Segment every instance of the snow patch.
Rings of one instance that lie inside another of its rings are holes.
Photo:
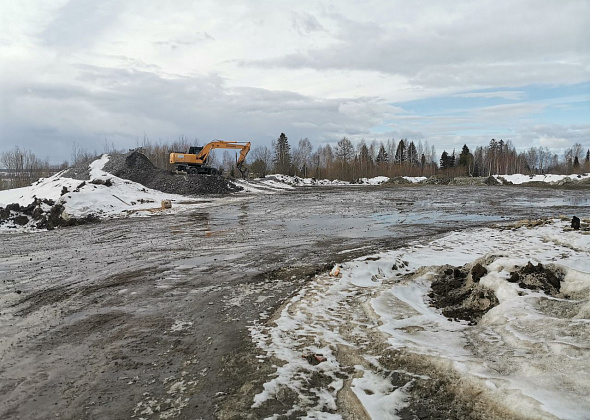
[[[320,410],[332,412],[338,406],[339,390],[348,386],[372,418],[397,418],[400,410],[410,404],[414,383],[442,375],[468,390],[477,390],[477,398],[493,410],[512,416],[526,412],[533,418],[583,419],[590,410],[590,345],[590,234],[569,229],[566,221],[555,221],[534,228],[504,229],[480,229],[452,233],[426,244],[416,242],[400,249],[355,259],[340,265],[340,277],[331,277],[326,273],[318,276],[286,305],[276,320],[250,327],[252,338],[266,358],[281,360],[275,376],[264,385],[264,390],[255,397],[254,407],[260,406],[287,388],[298,395],[296,402],[286,410],[304,409],[309,419]],[[479,283],[495,292],[500,304],[487,312],[476,325],[449,320],[429,304],[430,282],[449,266],[481,263],[488,271]],[[558,298],[508,282],[513,270],[530,262],[557,267],[565,273]],[[428,375],[408,368],[407,383],[394,385],[374,348],[394,349],[408,355],[415,355],[432,368]],[[324,354],[328,360],[313,367],[301,355],[312,352]],[[309,385],[314,372],[321,372],[332,381],[321,388]],[[348,385],[337,379],[349,376],[350,368],[357,372]],[[376,327],[381,335],[371,333]],[[351,357],[355,357],[353,366],[349,365]],[[350,351],[354,356],[342,358]]]

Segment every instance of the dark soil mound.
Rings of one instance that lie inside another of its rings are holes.
[[[134,151],[126,156],[125,161],[125,166],[130,169],[138,171],[148,171],[156,169],[156,167],[144,154],[137,151]]]
[[[474,266],[449,267],[443,271],[441,275],[432,282],[429,296],[431,305],[442,310],[443,315],[452,320],[466,320],[472,325],[478,322],[484,314],[499,303],[493,291],[479,284],[480,279],[487,274],[487,269],[477,262]],[[529,261],[525,267],[518,267],[511,274],[507,281],[518,284],[520,288],[538,291],[542,291],[548,295],[555,296],[559,295],[561,283],[565,274],[558,270],[545,267],[540,263],[535,266]]]
[[[437,185],[448,185],[451,183],[452,179],[451,177],[438,175],[434,175],[427,178],[427,179],[423,181],[424,184]]]
[[[93,158],[86,160],[81,161],[66,170],[62,175],[64,177],[80,180],[84,180],[85,181],[90,180],[90,174],[89,165],[95,160],[99,158],[98,156]]]
[[[428,296],[431,298],[431,305],[442,310],[443,315],[452,320],[466,320],[472,325],[477,323],[484,314],[499,303],[493,291],[479,284],[480,278],[487,274],[487,270],[478,263],[470,269],[466,266],[453,268],[449,267],[436,279],[432,282],[431,291]]]
[[[527,265],[510,273],[512,275],[508,280],[509,282],[518,283],[521,288],[532,290],[541,290],[548,295],[555,296],[559,294],[560,290],[561,282],[563,278],[563,273],[546,268],[540,262],[536,267],[529,261]]]
[[[155,167],[151,161],[142,153],[137,150],[125,155],[110,155],[109,160],[103,169],[108,172],[118,177],[130,180],[136,182],[153,189],[168,193],[187,195],[218,194],[225,194],[238,191],[242,189],[226,179],[220,176],[206,175],[180,175]]]
[[[499,181],[491,175],[485,179],[484,183],[487,185],[501,185],[501,182]]]
[[[412,182],[402,177],[391,177],[388,181],[383,184],[403,185],[410,184],[412,183]]]

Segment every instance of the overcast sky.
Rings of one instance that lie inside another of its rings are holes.
[[[47,1],[1,0],[0,5],[0,152],[18,145],[54,162],[70,159],[73,145],[101,153],[106,142],[118,148],[136,147],[146,135],[151,141],[173,141],[179,137],[198,138],[201,144],[213,139],[252,141],[254,145],[267,145],[285,131],[292,146],[306,136],[315,144],[334,143],[345,135],[354,141],[395,139],[426,140],[440,152],[487,144],[491,138],[511,140],[518,149],[542,145],[559,152],[577,142],[590,148],[590,0],[371,1],[261,0],[242,1],[58,0]]]

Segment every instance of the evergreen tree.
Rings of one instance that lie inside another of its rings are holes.
[[[587,164],[590,163],[590,149],[588,149],[585,159],[585,163]]]
[[[440,164],[440,168],[443,169],[448,169],[449,161],[449,156],[447,152],[446,151],[443,151],[442,155],[441,153]]]
[[[416,147],[413,141],[409,143],[407,150],[407,160],[410,164],[411,165],[418,165],[419,161],[418,154]]]
[[[381,144],[379,150],[377,154],[376,161],[378,164],[385,163],[387,163],[389,160],[388,154],[382,142]]]
[[[405,162],[407,160],[406,147],[404,139],[403,140],[402,138],[398,144],[397,149],[395,155],[394,162],[397,164],[401,164]]]
[[[467,167],[472,159],[472,156],[469,149],[466,144],[463,147],[461,152],[459,156],[458,166],[460,166]]]
[[[273,160],[275,167],[275,172],[283,174],[290,174],[291,166],[291,160],[290,147],[287,136],[283,133],[281,133],[274,146],[275,150],[275,155]]]
[[[474,158],[466,144],[465,144],[462,149],[461,153],[460,153],[458,162],[457,166],[464,168],[465,168],[465,172],[469,175],[472,175],[473,164]]]
[[[361,170],[367,170],[372,166],[373,162],[372,157],[367,146],[363,140],[362,142],[359,149],[358,155],[360,164],[361,164]]]
[[[450,169],[454,167],[455,165],[455,154],[454,150],[452,155],[450,155],[445,151],[441,154],[440,163],[440,168],[443,169]]]

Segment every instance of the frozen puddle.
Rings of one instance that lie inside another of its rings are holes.
[[[319,275],[284,306],[280,314],[266,324],[251,326],[251,335],[262,353],[261,359],[276,366],[276,374],[268,380],[252,402],[254,408],[279,401],[284,410],[271,417],[295,416],[318,419],[341,419],[343,414],[354,414],[359,418],[388,419],[422,417],[441,409],[456,410],[445,412],[449,417],[564,419],[585,419],[590,411],[590,273],[590,235],[585,232],[567,230],[565,221],[556,221],[540,227],[511,230],[483,229],[453,233],[424,245],[418,243],[393,251],[351,261],[340,268],[341,278]],[[447,265],[458,266],[480,262],[488,271],[479,284],[494,291],[499,303],[472,326],[464,321],[451,321],[429,303],[430,283]],[[552,297],[507,281],[516,266],[523,267],[529,262],[557,267],[565,273],[559,296]]]

